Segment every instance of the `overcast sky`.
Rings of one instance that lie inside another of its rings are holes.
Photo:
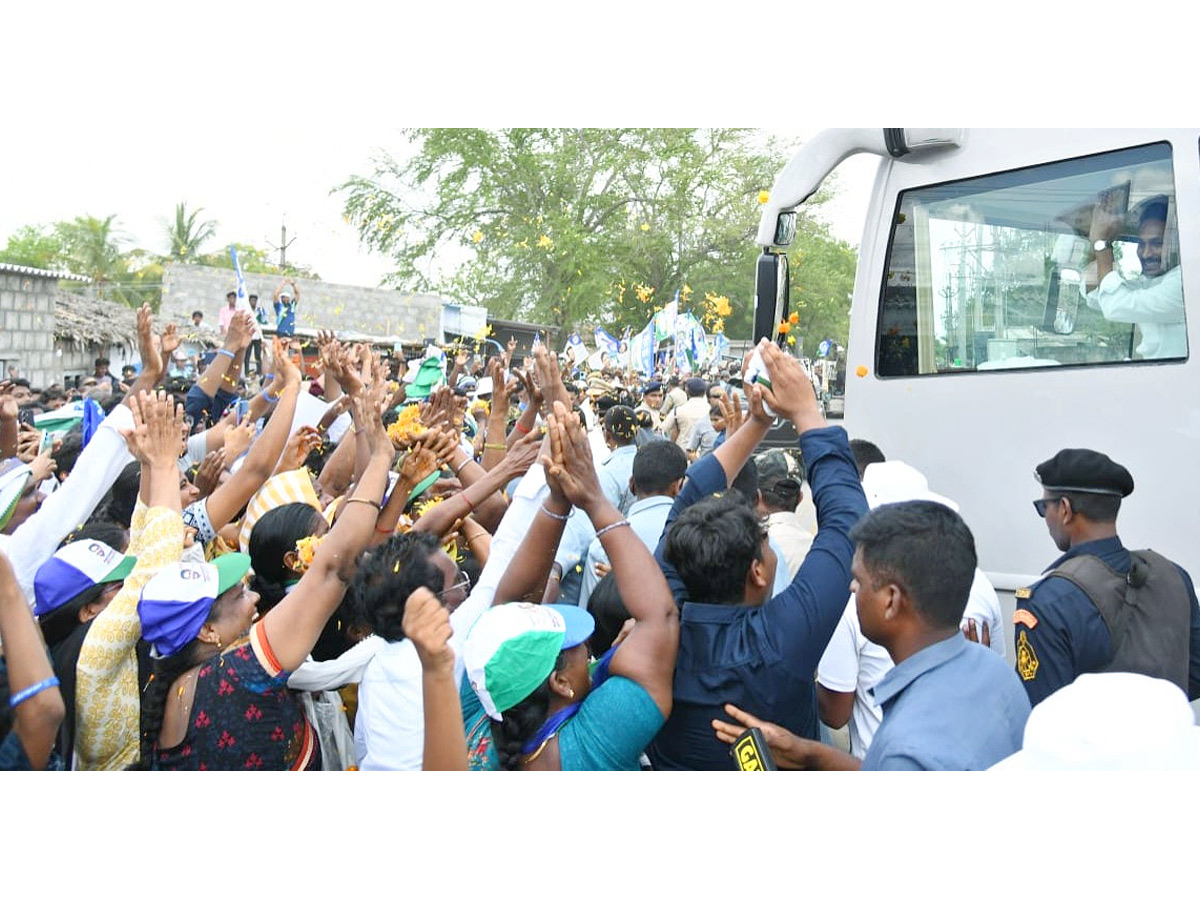
[[[234,241],[266,246],[279,243],[281,222],[288,222],[289,258],[312,266],[328,281],[375,285],[389,268],[388,260],[363,252],[331,189],[352,174],[369,172],[372,154],[402,146],[396,130],[406,125],[649,125],[742,124],[805,137],[827,126],[912,121],[977,119],[976,105],[959,103],[955,91],[976,98],[978,82],[931,77],[943,64],[935,53],[914,53],[898,31],[866,36],[845,23],[833,28],[814,17],[839,14],[798,8],[783,30],[783,20],[732,10],[682,18],[672,8],[612,0],[587,21],[564,21],[560,4],[458,4],[454,8],[404,9],[346,0],[316,15],[303,6],[270,2],[169,5],[117,1],[106,3],[10,4],[3,17],[4,53],[0,55],[0,170],[0,242],[21,225],[115,213],[130,244],[164,252],[163,226],[180,200],[220,223],[210,251]],[[841,195],[825,212],[837,237],[858,244],[875,161],[861,156],[839,168]],[[893,72],[898,65],[920,102],[896,108]],[[1022,110],[1019,86],[1009,72],[1003,96]],[[993,115],[1006,111],[991,95],[985,107]],[[779,44],[786,30],[800,45]]]

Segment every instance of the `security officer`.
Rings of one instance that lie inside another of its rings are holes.
[[[1100,452],[1084,449],[1065,449],[1035,468],[1044,496],[1033,503],[1059,550],[1064,552],[1032,587],[1018,589],[1014,625],[1017,671],[1033,705],[1087,672],[1133,671],[1172,681],[1194,699],[1200,695],[1200,608],[1190,576],[1180,567],[1151,551],[1127,551],[1116,532],[1116,519],[1122,498],[1132,493],[1135,484],[1129,471]]]

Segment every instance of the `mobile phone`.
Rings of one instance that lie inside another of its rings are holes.
[[[33,409],[27,409],[19,410],[18,417],[18,423],[33,426],[34,424],[35,414]]]
[[[48,430],[41,432],[38,453],[40,454],[53,445],[54,433]]]
[[[248,413],[249,400],[241,399],[236,402],[235,410],[236,422],[239,426],[243,423]]]
[[[745,375],[745,384],[758,384],[770,390],[772,386],[764,363],[762,359],[760,350],[756,348],[752,353]],[[763,409],[769,416],[777,415],[764,400]]]
[[[766,740],[759,728],[753,727],[745,731],[732,746],[731,753],[740,771],[776,771],[777,767],[769,751]]]

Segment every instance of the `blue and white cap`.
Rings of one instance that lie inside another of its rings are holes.
[[[85,539],[72,542],[61,548],[37,570],[34,581],[34,614],[40,617],[59,609],[95,585],[120,581],[126,578],[137,562],[136,557],[124,555],[102,541]]]
[[[174,563],[163,568],[144,587],[137,606],[144,639],[152,645],[153,656],[168,657],[178,652],[198,636],[217,597],[241,581],[251,567],[250,556],[240,553],[229,553],[215,558],[212,563]]]

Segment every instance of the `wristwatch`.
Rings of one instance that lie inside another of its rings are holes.
[[[1111,250],[1112,248],[1113,242],[1108,240],[1098,240],[1094,242],[1093,247],[1094,252],[1098,253],[1107,249]]]

